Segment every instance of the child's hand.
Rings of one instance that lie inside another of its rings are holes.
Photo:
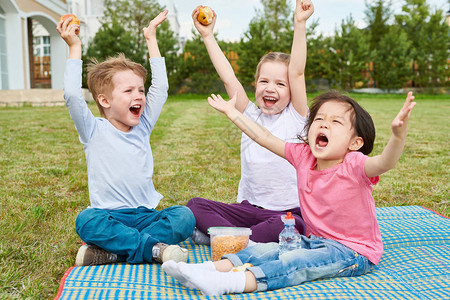
[[[80,26],[75,24],[69,25],[67,25],[71,22],[72,18],[73,17],[70,17],[65,20],[61,20],[57,25],[56,29],[67,44],[70,47],[76,45],[80,45],[81,47],[81,41],[77,34],[74,32],[78,29],[79,31]]]
[[[167,18],[168,10],[165,10],[159,14],[155,18],[151,20],[148,27],[143,28],[144,37],[148,40],[151,38],[156,38],[156,28]]]
[[[397,137],[402,138],[406,137],[407,131],[407,124],[412,111],[417,102],[413,102],[414,98],[413,93],[409,92],[402,108],[395,118],[392,123],[392,129],[393,135]]]
[[[405,145],[407,132],[407,124],[413,108],[417,103],[412,101],[415,99],[411,91],[407,96],[404,104],[400,111],[392,122],[392,135],[383,151],[380,155],[369,157],[365,160],[364,166],[366,175],[370,177],[378,176],[386,172],[394,167],[398,161],[403,151]]]
[[[220,95],[217,95],[211,94],[211,97],[208,97],[208,103],[215,109],[225,114],[226,114],[235,109],[236,99],[236,93],[229,101],[225,101]]]
[[[312,15],[314,11],[314,7],[311,1],[312,0],[297,0],[296,2],[295,15],[295,21],[301,23],[299,22],[304,22]]]
[[[195,8],[192,14],[192,20],[193,18],[194,25],[197,30],[202,37],[205,37],[211,34],[213,34],[213,30],[215,25],[216,19],[216,14],[214,10],[213,11],[214,15],[211,24],[207,25],[204,25],[199,22],[197,18],[198,18],[199,12],[199,7],[201,6],[199,6]]]

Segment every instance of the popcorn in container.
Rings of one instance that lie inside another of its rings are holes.
[[[232,253],[236,253],[242,250],[247,247],[249,241],[249,237],[252,232],[250,228],[236,227],[211,227],[207,229],[210,235],[211,255],[212,261],[216,261],[221,259],[223,255]]]

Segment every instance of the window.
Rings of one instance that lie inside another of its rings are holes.
[[[50,56],[50,37],[48,36],[35,36],[33,39],[33,55],[36,56]]]

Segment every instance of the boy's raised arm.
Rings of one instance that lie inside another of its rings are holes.
[[[64,75],[64,98],[71,117],[74,123],[82,143],[86,143],[90,140],[91,134],[94,128],[95,118],[94,116],[88,107],[82,93],[82,43],[75,31],[80,28],[77,24],[67,25],[72,20],[72,16],[63,21],[59,22],[56,28],[59,33],[68,46],[69,50],[69,59],[66,64]]]
[[[168,89],[169,87],[164,57],[162,58],[157,41],[157,29],[160,24],[166,20],[168,12],[168,10],[164,10],[149,22],[149,25],[143,29],[143,33],[146,40],[150,58],[151,78],[151,83],[147,95],[147,104],[141,122],[149,122],[149,128],[153,128],[157,121],[162,110],[162,108],[168,97]]]
[[[305,69],[307,53],[306,34],[306,20],[311,16],[314,11],[314,6],[310,0],[297,0],[294,17],[294,34],[289,67],[289,79],[291,94],[291,100],[294,108],[298,113],[304,117],[306,117],[308,113],[305,79],[304,73]]]
[[[286,157],[284,151],[286,142],[270,133],[270,131],[245,116],[235,108],[236,96],[232,97],[229,101],[225,101],[221,96],[212,94],[208,99],[210,105],[217,110],[223,113],[239,128],[249,137],[260,145],[266,148],[270,151],[284,158]]]
[[[392,134],[388,143],[381,154],[376,156],[367,158],[365,162],[365,172],[368,177],[372,177],[380,175],[393,168],[398,161],[402,153],[405,144],[407,133],[407,124],[413,108],[417,103],[412,101],[415,99],[411,91],[407,96],[404,104],[400,111],[392,122]]]
[[[212,23],[208,25],[202,25],[197,19],[199,12],[199,7],[197,7],[192,14],[194,25],[202,38],[211,60],[226,89],[227,93],[230,98],[236,95],[236,107],[238,111],[243,112],[249,103],[249,99],[242,85],[237,78],[231,65],[219,46],[214,36],[213,30],[216,20],[216,16],[215,11]]]
[[[143,29],[144,36],[146,39],[148,49],[150,58],[155,57],[161,57],[161,54],[158,45],[156,35],[156,30],[159,25],[166,19],[168,12],[168,10],[164,10],[164,11],[160,13],[160,14],[150,21],[149,26],[144,28]]]

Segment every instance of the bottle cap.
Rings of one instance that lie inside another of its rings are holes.
[[[285,225],[295,225],[295,219],[291,212],[287,212],[287,214],[282,216],[281,217],[282,220]]]

